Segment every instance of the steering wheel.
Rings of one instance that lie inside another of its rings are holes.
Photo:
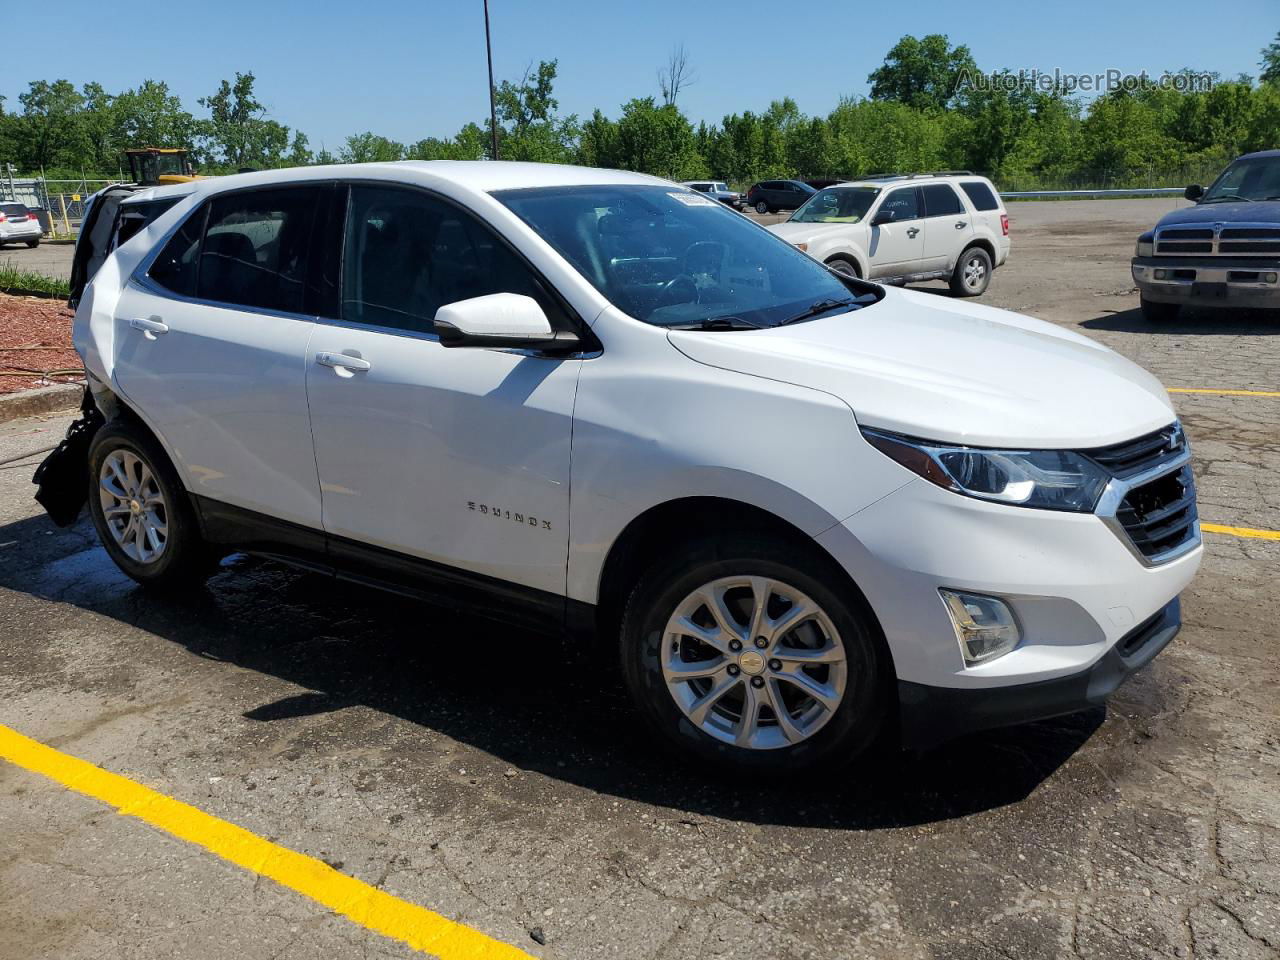
[[[685,274],[706,274],[718,283],[720,279],[722,265],[727,255],[727,245],[718,241],[696,241],[686,249],[683,259]]]
[[[663,285],[660,296],[663,305],[687,302],[699,303],[699,290],[693,278],[684,272],[677,275]],[[681,296],[681,292],[687,292],[686,296]]]

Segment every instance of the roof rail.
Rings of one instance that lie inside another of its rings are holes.
[[[871,174],[857,179],[868,181],[875,180],[910,179],[951,176],[974,176],[974,172],[967,170],[943,170],[938,171],[907,173],[883,173]]]

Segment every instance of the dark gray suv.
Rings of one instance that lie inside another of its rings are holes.
[[[755,184],[749,188],[746,197],[747,205],[753,207],[760,214],[772,213],[781,210],[796,210],[817,192],[814,188],[805,183],[795,180],[767,180]]]

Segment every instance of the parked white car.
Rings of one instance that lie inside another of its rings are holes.
[[[785,222],[768,228],[841,274],[899,284],[946,278],[956,296],[978,296],[987,290],[993,270],[1005,263],[1010,253],[1009,220],[1003,202],[989,179],[968,174],[924,174],[870,179],[831,186],[819,192]]]
[[[24,243],[33,249],[39,245],[43,232],[36,213],[21,203],[3,202],[0,206],[0,246],[11,243]]]
[[[1133,363],[1077,333],[1027,317],[840,276],[704,195],[646,175],[543,164],[409,162],[272,171],[205,180],[112,252],[81,296],[73,331],[104,424],[92,438],[87,469],[92,519],[111,559],[141,584],[162,586],[205,577],[218,557],[239,548],[523,624],[616,643],[627,688],[652,727],[697,758],[757,771],[829,768],[850,758],[887,730],[916,746],[995,726],[1067,713],[1098,703],[1167,644],[1180,626],[1178,595],[1196,572],[1202,552],[1187,443],[1161,384]],[[466,643],[423,631],[422,643]]]

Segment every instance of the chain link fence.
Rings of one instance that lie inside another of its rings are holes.
[[[83,217],[86,202],[90,196],[115,181],[94,179],[62,180],[0,176],[0,201],[22,203],[41,214],[42,225],[55,234],[69,234],[77,232]]]

